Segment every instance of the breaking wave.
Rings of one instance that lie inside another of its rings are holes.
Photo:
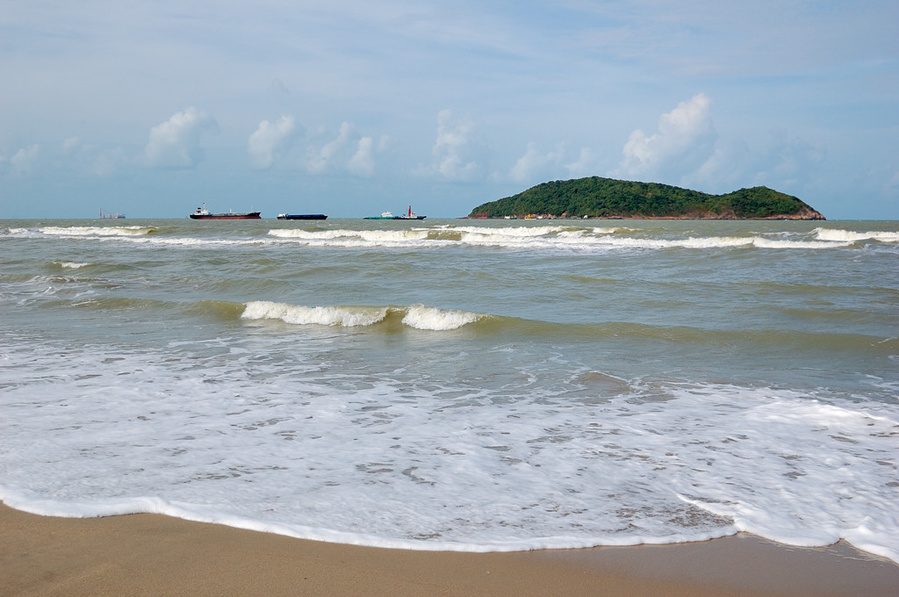
[[[402,315],[402,323],[409,327],[424,330],[440,331],[457,329],[467,324],[475,322],[487,316],[463,311],[446,310],[420,305],[406,307],[336,306],[313,307],[265,301],[252,301],[247,303],[241,318],[251,320],[272,319],[295,325],[317,325],[351,327],[367,327],[384,321],[391,315]]]
[[[63,227],[53,226],[49,226],[38,229],[42,234],[57,236],[128,236],[155,234],[157,229],[153,227],[137,226],[111,227],[81,226]]]
[[[695,236],[667,237],[649,236],[637,229],[622,227],[539,226],[522,227],[437,226],[399,230],[365,230],[343,229],[328,230],[274,229],[267,232],[271,238],[286,242],[293,242],[312,247],[377,247],[381,248],[471,246],[534,250],[551,249],[598,251],[625,249],[636,250],[758,248],[763,249],[824,249],[846,247],[859,240],[872,239],[892,242],[891,233],[857,233],[819,229],[811,236],[803,233],[780,236],[754,234],[745,236]]]
[[[889,243],[899,243],[899,233],[887,231],[866,231],[862,232],[838,229],[817,228],[814,232],[817,238],[824,241],[848,243],[858,242],[870,240]]]

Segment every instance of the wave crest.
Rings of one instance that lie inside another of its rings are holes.
[[[838,242],[858,242],[868,240],[873,240],[894,243],[899,242],[899,232],[883,231],[867,231],[861,232],[839,229],[818,228],[814,231],[818,239],[827,241]]]
[[[406,308],[354,306],[336,306],[314,307],[264,301],[250,301],[246,305],[241,318],[252,320],[274,319],[296,325],[319,325],[349,327],[363,327],[381,323],[392,313],[403,314],[402,324],[419,330],[442,331],[456,329],[484,318],[485,315],[463,311],[439,309],[422,305],[414,305]]]
[[[415,305],[409,307],[402,321],[406,325],[418,329],[440,331],[457,329],[467,324],[476,322],[485,316],[470,312],[451,310],[443,310],[422,305]]]
[[[872,240],[883,242],[899,242],[899,233],[883,232],[857,232],[817,228],[812,235],[772,236],[762,233],[728,236],[648,236],[640,229],[621,227],[585,227],[574,225],[504,227],[443,225],[429,228],[413,228],[401,230],[371,230],[337,229],[332,230],[274,229],[267,232],[270,237],[279,241],[300,243],[312,247],[338,247],[353,248],[384,247],[389,248],[469,246],[478,247],[494,247],[508,249],[583,251],[692,249],[701,250],[754,248],[783,250],[800,249],[826,249],[846,247],[857,241]]]
[[[241,316],[244,319],[258,320],[267,319],[277,319],[289,324],[304,325],[316,324],[321,325],[350,327],[369,326],[384,320],[389,310],[385,307],[313,307],[293,305],[266,301],[251,301],[246,304],[246,308]]]
[[[43,234],[57,236],[128,236],[154,234],[157,230],[152,227],[133,226],[117,227],[75,226],[68,227],[48,226],[39,229]]]

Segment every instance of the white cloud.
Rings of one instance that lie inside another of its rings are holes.
[[[691,188],[700,188],[707,192],[719,193],[730,192],[745,181],[747,168],[751,168],[753,160],[758,159],[751,154],[749,147],[743,141],[729,139],[727,140],[718,140],[711,155],[707,159],[698,169],[681,177],[680,183]]]
[[[624,159],[620,166],[619,174],[634,176],[680,177],[700,167],[712,154],[717,136],[712,120],[710,98],[701,93],[687,101],[679,103],[675,109],[660,116],[657,132],[648,136],[640,129],[633,131],[623,149]]]
[[[825,160],[826,152],[824,148],[802,139],[789,137],[785,131],[774,131],[767,147],[762,154],[753,161],[752,166],[755,171],[753,183],[782,187],[791,187],[809,180]]]
[[[308,169],[314,173],[320,173],[335,166],[340,163],[340,157],[346,153],[346,149],[358,135],[353,124],[344,121],[341,125],[337,138],[327,143],[319,150],[311,151],[307,164]]]
[[[350,172],[362,176],[371,176],[374,172],[373,139],[370,137],[363,137],[358,141],[357,150],[353,157],[349,160],[347,167]]]
[[[577,161],[564,166],[568,171],[570,176],[575,177],[595,176],[599,168],[599,161],[590,148],[581,148]]]
[[[536,177],[542,175],[548,175],[549,172],[556,169],[561,162],[564,150],[561,146],[556,150],[545,154],[538,151],[536,143],[530,142],[527,150],[525,154],[517,160],[516,164],[510,169],[509,175],[509,179],[514,182],[523,183],[532,180]]]
[[[72,137],[67,139],[62,143],[61,150],[63,155],[70,155],[76,152],[82,145],[80,139],[77,137]]]
[[[261,121],[257,129],[249,136],[248,149],[254,167],[261,169],[269,169],[273,164],[275,157],[289,151],[299,133],[295,120],[293,116],[282,116],[275,124],[265,120]]]
[[[452,180],[470,180],[476,175],[479,169],[476,162],[471,159],[472,148],[470,139],[475,129],[473,121],[469,118],[455,119],[451,110],[442,110],[437,117],[438,122],[437,137],[432,152],[433,159],[432,164],[419,170],[420,175],[435,175]]]
[[[60,153],[69,165],[83,172],[87,172],[100,177],[109,177],[134,165],[134,160],[128,156],[122,147],[114,147],[103,149],[95,145],[84,144],[79,137],[71,137],[64,140],[60,146]]]
[[[720,139],[716,142],[714,151],[699,168],[681,178],[680,183],[686,186],[697,186],[709,192],[730,192],[739,186],[762,185],[782,190],[807,184],[825,161],[827,152],[823,147],[801,139],[788,137],[784,131],[775,131],[766,147],[759,149],[752,149],[741,140]]]
[[[109,177],[120,171],[124,167],[128,167],[129,160],[122,148],[117,147],[115,148],[99,152],[93,159],[91,166],[91,170],[96,176],[103,177]]]
[[[184,169],[195,167],[204,156],[200,145],[200,138],[203,133],[217,130],[218,125],[214,118],[201,111],[190,107],[175,114],[167,121],[154,127],[150,132],[149,141],[145,149],[145,162],[149,167]]]
[[[28,147],[19,149],[9,160],[10,163],[16,171],[23,173],[27,173],[31,171],[40,152],[40,144],[34,144]]]
[[[307,152],[306,168],[313,173],[322,173],[328,171],[345,171],[354,175],[367,177],[373,175],[375,171],[375,155],[384,149],[387,143],[387,138],[382,136],[377,148],[372,137],[366,136],[361,136],[354,125],[348,122],[343,122],[336,138],[326,143],[320,148],[310,148]]]

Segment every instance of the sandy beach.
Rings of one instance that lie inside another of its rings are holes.
[[[322,543],[147,514],[88,519],[72,519],[36,516],[0,505],[0,596],[211,595],[467,595],[519,596],[526,595],[663,595],[672,596],[803,595],[894,595],[899,584],[899,565],[857,551],[844,544],[822,549],[790,548],[747,536],[683,545],[480,554],[394,550]]]

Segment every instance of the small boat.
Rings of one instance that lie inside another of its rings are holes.
[[[203,220],[210,219],[260,219],[260,212],[246,212],[240,213],[236,212],[218,213],[210,213],[204,203],[202,207],[198,207],[196,211],[188,216],[192,219],[199,219]]]
[[[392,220],[397,218],[390,212],[386,211],[382,212],[380,216],[368,216],[363,219],[371,220]]]
[[[420,216],[413,212],[410,205],[408,209],[407,213],[397,217],[394,219],[407,220],[422,220],[426,218],[426,216]]]
[[[282,220],[325,220],[328,216],[324,214],[282,214],[277,215],[277,219]]]
[[[364,219],[375,220],[424,220],[427,216],[420,216],[413,212],[410,204],[407,213],[397,216],[388,211],[382,212],[380,216],[373,216],[367,217]]]

